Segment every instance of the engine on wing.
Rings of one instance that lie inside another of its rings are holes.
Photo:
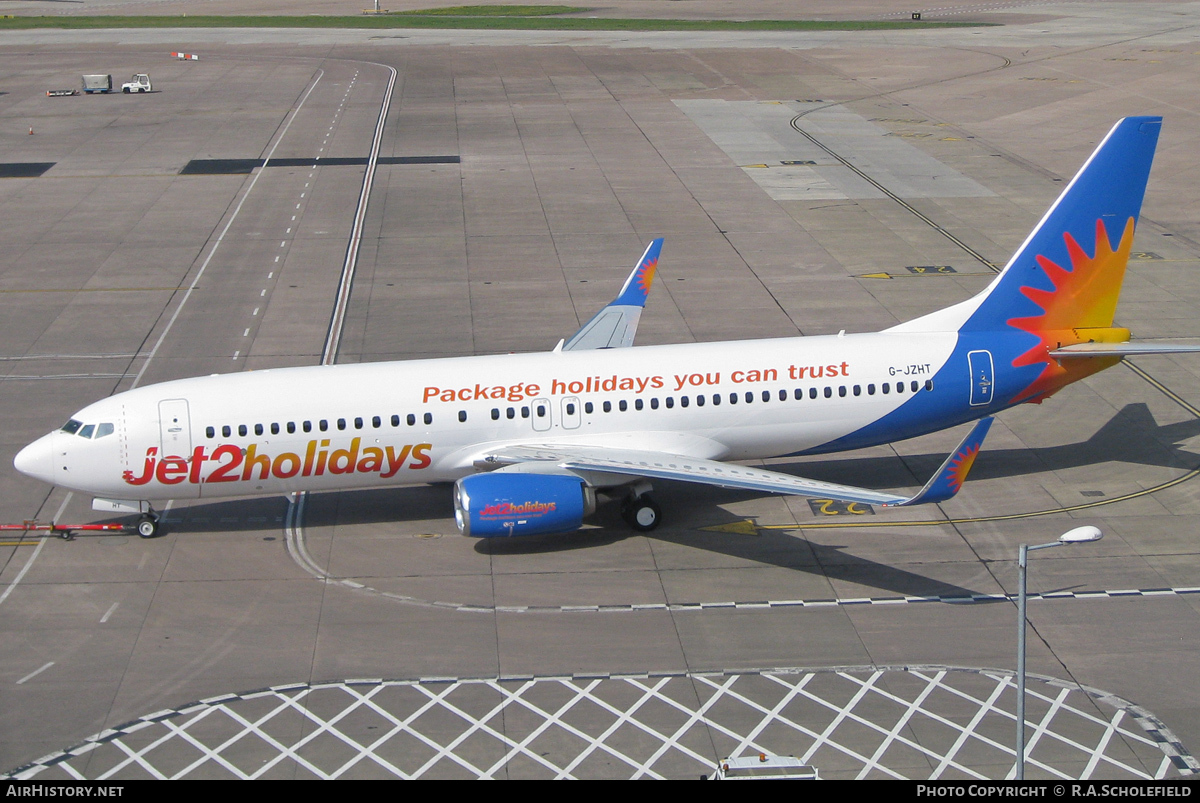
[[[457,480],[455,487],[455,516],[458,527],[465,536],[490,537],[570,532],[579,528],[584,517],[595,510],[595,494],[578,476],[567,474],[546,474],[507,472],[495,472],[470,476]]]

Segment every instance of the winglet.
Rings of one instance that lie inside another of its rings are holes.
[[[627,347],[632,345],[641,313],[644,307],[652,283],[663,242],[661,237],[651,242],[627,279],[617,297],[592,318],[560,348],[564,351]]]
[[[906,506],[943,502],[953,497],[963,485],[993,421],[992,417],[986,417],[979,420],[955,450],[945,460],[939,470],[914,497],[894,504],[896,506]]]
[[[630,274],[617,297],[610,306],[626,305],[644,307],[656,270],[657,264],[663,243],[663,238],[656,238],[647,247],[637,265]]]

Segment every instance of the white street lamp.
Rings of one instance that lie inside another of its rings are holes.
[[[1104,536],[1097,527],[1088,525],[1075,528],[1061,535],[1057,541],[1049,543],[1031,546],[1022,544],[1019,551],[1018,634],[1018,658],[1017,673],[1018,679],[1016,723],[1017,727],[1016,768],[1016,780],[1023,781],[1025,766],[1025,715],[1026,673],[1025,668],[1027,619],[1026,614],[1027,592],[1027,570],[1028,552],[1048,548],[1097,541]]]

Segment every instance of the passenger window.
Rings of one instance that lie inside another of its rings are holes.
[[[811,387],[809,390],[809,399],[818,399],[818,389],[815,387]]]
[[[346,428],[346,420],[340,417],[337,421],[337,429],[340,431],[344,431]]]
[[[568,415],[575,415],[576,411],[576,405],[573,403],[568,403],[566,407],[566,411]]]
[[[390,422],[392,427],[400,427],[400,417],[397,413],[390,416]]]
[[[602,408],[605,413],[611,412],[612,407],[611,402],[606,400],[602,403]]]
[[[928,391],[932,391],[934,385],[933,380],[927,380],[925,383],[925,389]]]
[[[626,400],[620,400],[618,403],[618,409],[623,412],[628,410],[628,405]]]
[[[853,396],[861,396],[861,385],[853,385]]]
[[[280,433],[280,428],[278,423],[272,423],[270,426],[270,430],[271,434],[276,435]]]
[[[838,393],[839,397],[845,397],[847,394],[847,388],[844,386],[839,386]]]
[[[795,400],[803,400],[803,390],[800,388],[796,388],[794,391],[794,396]]]
[[[643,410],[644,406],[643,400],[639,398],[635,400],[635,409],[639,411]]]
[[[308,433],[312,431],[312,426],[311,421],[305,420],[302,424],[302,428],[303,432]]]
[[[731,392],[729,398],[730,404],[737,404],[739,398],[737,393]]]
[[[356,417],[354,420],[354,425],[355,429],[362,429],[364,423],[362,417]]]
[[[324,432],[328,430],[328,420],[323,419],[318,422],[318,427],[320,431]]]
[[[656,398],[651,398],[650,403],[650,407],[654,410],[658,409],[659,405],[659,400],[655,397]]]
[[[458,414],[458,420],[461,422],[467,422],[467,412],[464,410],[460,410]]]
[[[771,397],[770,392],[765,389],[762,393],[762,402],[769,402]]]
[[[903,393],[905,389],[905,386],[903,382],[896,382],[896,393]]]
[[[375,428],[380,428],[382,423],[380,416],[374,416],[372,419],[372,426]]]
[[[882,394],[886,395],[890,393],[890,383],[883,383],[881,386]]]
[[[674,407],[674,401],[673,397],[666,397],[665,404],[666,408],[670,409]]]
[[[521,417],[524,419],[528,419],[530,416],[530,408],[527,406],[521,406]]]
[[[824,394],[825,398],[831,398],[833,394],[832,393],[832,388],[827,385],[824,389]]]
[[[296,430],[295,422],[288,421],[286,425],[286,430],[288,434],[294,434]]]
[[[697,396],[696,402],[697,406],[704,406],[705,402],[705,398],[702,394]]]
[[[867,389],[868,395],[874,395],[876,391],[876,388],[874,384],[868,384]]]
[[[254,424],[254,431],[256,436],[260,436],[264,433],[264,429],[262,424]]]
[[[784,388],[779,391],[779,401],[787,401],[787,392]]]
[[[915,393],[919,390],[919,384],[917,380],[912,380],[910,390]]]
[[[721,397],[720,394],[713,394],[712,400],[712,404],[715,406],[720,405],[721,401]]]
[[[408,414],[406,418],[406,422],[408,426],[414,426],[416,423],[416,418],[414,414]]]
[[[232,432],[230,425],[226,425],[222,427],[222,436],[226,438],[231,437]]]
[[[500,410],[497,408],[493,408],[491,411],[491,416],[492,420],[499,420],[500,416]]]
[[[91,424],[87,424],[81,428],[77,434],[81,438],[91,439],[95,428],[95,426]]]
[[[238,434],[243,437],[247,436],[248,432],[247,425],[238,425]]]
[[[681,397],[680,401],[681,407],[685,408],[689,406],[689,397],[685,395],[685,396]]]
[[[753,393],[748,390],[745,394],[745,403],[753,403]]]
[[[433,422],[433,418],[432,413],[426,412],[423,418],[425,425],[431,425]]]
[[[206,427],[206,436],[209,440],[215,437],[215,428],[211,426]]]
[[[547,410],[546,405],[542,404],[537,404],[536,411],[537,417],[541,418],[547,416]]]

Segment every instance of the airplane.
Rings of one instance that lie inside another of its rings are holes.
[[[1134,355],[1200,351],[1200,345],[1134,343],[1113,319],[1163,118],[1131,117],[1118,121],[996,278],[975,297],[876,333],[633,347],[634,338],[660,256],[663,239],[652,241],[615,299],[573,335],[548,352],[276,369],[176,380],[134,389],[97,401],[19,452],[13,464],[23,474],[94,496],[93,509],[138,515],[137,532],[145,538],[159,534],[158,501],[454,482],[455,524],[465,536],[486,537],[563,533],[580,529],[600,497],[621,498],[623,519],[636,531],[652,531],[663,517],[650,492],[654,479],[887,506],[939,503],[952,497],[964,483],[995,414],[1016,404],[1039,403],[1062,388]],[[925,486],[912,496],[828,483],[732,462],[852,450],[906,439],[970,422],[974,425]]]

